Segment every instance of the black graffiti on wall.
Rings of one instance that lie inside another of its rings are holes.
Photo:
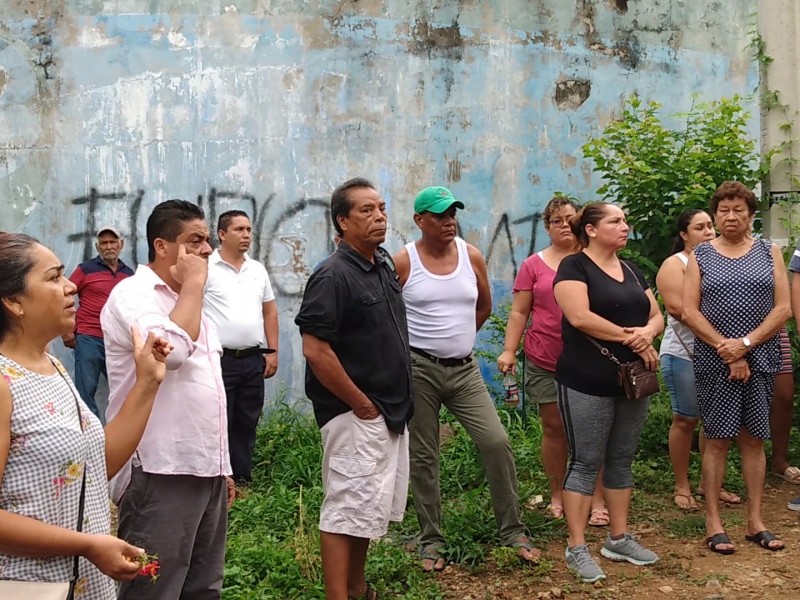
[[[107,223],[98,223],[97,219],[100,203],[106,201],[127,203],[128,217],[128,229],[131,233],[130,245],[132,253],[133,264],[139,264],[135,238],[138,227],[138,220],[144,194],[144,190],[138,190],[135,194],[123,193],[98,193],[97,189],[91,187],[90,194],[72,200],[71,205],[76,206],[86,205],[86,227],[83,231],[68,235],[68,241],[72,243],[80,241],[83,245],[83,260],[88,260],[95,252],[94,244],[98,228],[108,225]]]
[[[251,215],[254,230],[251,255],[267,267],[277,294],[287,297],[302,296],[303,287],[315,264],[334,250],[329,201],[319,198],[302,198],[278,209],[274,192],[261,200],[251,193],[220,190],[212,187],[208,193],[198,195],[195,201],[205,212],[212,230],[212,238],[216,243],[216,223],[219,215],[229,210],[240,209]],[[95,255],[94,243],[98,228],[109,224],[100,221],[100,215],[105,214],[109,203],[122,207],[126,214],[126,244],[134,266],[145,261],[146,256],[140,256],[139,246],[145,239],[146,214],[142,212],[145,191],[140,189],[133,193],[123,192],[102,193],[93,187],[88,194],[72,200],[70,205],[83,208],[86,212],[85,227],[82,231],[67,235],[68,242],[81,244],[83,261]],[[520,241],[527,242],[526,256],[534,251],[540,213],[535,212],[519,218],[512,218],[507,212],[500,215],[486,250],[487,264],[495,260],[503,267],[509,259],[515,277],[518,270],[517,256]],[[402,233],[393,228],[391,232],[401,244],[407,241]]]
[[[512,234],[512,226],[529,224],[529,231],[521,237],[529,239],[528,247],[525,256],[532,254],[535,250],[536,242],[537,226],[541,219],[541,213],[535,212],[516,219],[512,219],[507,212],[501,215],[495,228],[486,253],[486,259],[488,264],[501,251],[500,248],[503,244],[507,244],[505,249],[509,256],[513,268],[514,278],[518,271],[517,261],[515,257],[515,247],[514,238]]]
[[[216,223],[220,214],[232,209],[241,209],[251,216],[254,230],[251,256],[265,264],[271,271],[276,292],[285,296],[296,296],[302,294],[302,286],[310,274],[309,261],[317,261],[333,251],[333,232],[328,201],[316,198],[303,198],[289,204],[268,220],[267,216],[275,200],[275,194],[271,194],[261,201],[248,192],[231,192],[211,188],[207,195],[197,195],[195,203],[205,210],[212,232],[213,241],[217,242]],[[82,260],[87,260],[95,254],[95,240],[98,229],[108,224],[100,221],[100,215],[107,212],[106,202],[120,205],[126,212],[126,244],[134,266],[144,261],[147,256],[140,256],[139,246],[146,236],[146,215],[141,213],[145,191],[139,190],[135,193],[120,192],[102,193],[93,187],[88,194],[72,200],[70,205],[84,208],[86,214],[84,230],[67,235],[68,242],[82,244]],[[303,223],[294,222],[301,219]]]

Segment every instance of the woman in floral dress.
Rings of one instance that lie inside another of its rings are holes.
[[[110,600],[116,597],[114,580],[131,580],[140,568],[135,559],[144,551],[110,535],[108,481],[133,453],[145,428],[159,384],[165,375],[164,359],[170,350],[162,340],[149,336],[144,342],[132,331],[132,343],[136,349],[137,381],[118,416],[103,429],[98,419],[85,407],[61,363],[45,351],[50,342],[75,326],[75,287],[64,275],[64,266],[51,251],[27,235],[0,232],[0,431],[0,580],[63,582],[72,580],[75,555],[80,557],[74,598]],[[78,515],[85,476],[85,496],[82,528],[78,531]]]

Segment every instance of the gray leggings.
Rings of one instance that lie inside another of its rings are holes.
[[[604,467],[603,486],[611,490],[631,488],[633,484],[631,466],[648,412],[649,398],[632,402],[623,396],[607,397],[589,395],[558,384],[558,404],[565,429],[570,455],[564,486],[564,490],[590,496],[594,493],[595,483],[599,471]]]

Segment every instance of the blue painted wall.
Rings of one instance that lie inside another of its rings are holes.
[[[669,112],[687,109],[697,94],[703,100],[753,92],[758,76],[747,51],[750,1],[519,0],[419,2],[256,0],[241,1],[69,0],[62,2],[7,0],[0,7],[0,228],[36,234],[59,254],[70,269],[89,254],[97,225],[116,223],[128,236],[127,261],[145,261],[144,223],[153,204],[174,197],[197,200],[212,215],[237,206],[254,213],[258,234],[256,254],[267,266],[279,292],[282,331],[280,380],[270,391],[286,386],[297,396],[302,379],[302,358],[293,319],[309,269],[330,251],[331,230],[325,206],[335,184],[358,174],[375,180],[389,203],[392,251],[414,236],[411,200],[418,189],[433,184],[447,184],[467,206],[459,220],[464,236],[487,254],[497,302],[505,298],[518,265],[530,251],[547,245],[537,214],[556,189],[589,200],[599,183],[579,150],[586,139],[602,130],[631,91],[661,102]]]

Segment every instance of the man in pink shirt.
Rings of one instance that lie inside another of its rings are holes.
[[[120,585],[119,600],[177,599],[218,600],[221,596],[228,508],[232,500],[233,488],[227,438],[226,398],[221,373],[220,359],[222,348],[215,331],[202,314],[203,291],[207,276],[210,237],[203,210],[187,201],[171,200],[156,206],[147,221],[149,265],[140,265],[134,275],[117,285],[101,313],[110,393],[107,419],[115,417],[136,378],[129,328],[135,323],[144,336],[151,330],[174,347],[167,360],[167,375],[156,397],[149,422],[133,458],[112,481],[112,499],[119,504],[119,537],[158,555],[161,570],[155,583],[145,576]]]

